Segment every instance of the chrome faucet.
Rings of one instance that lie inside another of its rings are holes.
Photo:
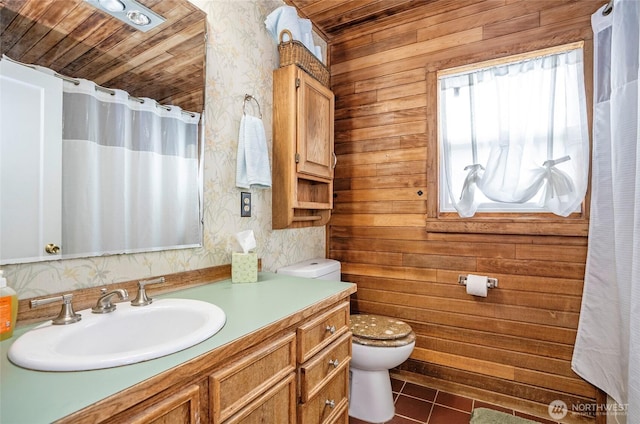
[[[101,289],[102,294],[98,300],[96,304],[92,309],[92,313],[102,314],[111,312],[116,309],[116,304],[113,304],[112,301],[113,296],[118,296],[122,300],[128,300],[128,292],[124,289],[117,289],[107,292],[105,288]]]
[[[72,302],[73,294],[64,294],[64,295],[41,299],[35,299],[30,301],[31,308],[35,308],[41,305],[43,305],[61,301],[63,302],[61,310],[57,317],[52,320],[52,325],[65,325],[77,322],[81,320],[81,315],[74,312]]]
[[[139,288],[138,293],[135,299],[131,301],[131,306],[145,306],[152,303],[153,299],[147,296],[145,287],[147,284],[151,284],[164,283],[166,278],[160,276],[159,278],[147,280],[142,280],[137,283]]]

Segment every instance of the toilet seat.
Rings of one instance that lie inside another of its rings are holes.
[[[389,317],[377,315],[363,314],[351,315],[351,322],[350,327],[353,335],[352,338],[353,343],[366,346],[385,347],[397,347],[407,345],[415,341],[415,335],[410,326],[402,321]]]

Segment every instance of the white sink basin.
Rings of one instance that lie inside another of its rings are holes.
[[[105,314],[93,314],[89,308],[79,312],[82,316],[81,321],[67,325],[53,325],[49,322],[34,328],[17,339],[10,348],[8,354],[9,359],[18,366],[36,370],[51,371],[75,371],[107,368],[135,363],[164,356],[187,348],[203,341],[215,334],[224,326],[226,319],[224,311],[217,306],[203,301],[184,299],[156,299],[151,305],[134,307],[128,302],[118,303],[116,311]]]

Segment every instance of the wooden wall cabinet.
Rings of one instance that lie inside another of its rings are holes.
[[[276,229],[326,225],[330,218],[333,205],[333,180],[336,157],[334,151],[334,95],[330,90],[295,65],[291,65],[274,70],[273,107],[273,149],[272,208],[273,216],[272,227]]]

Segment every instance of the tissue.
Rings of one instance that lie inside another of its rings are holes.
[[[236,233],[236,238],[244,252],[232,252],[232,283],[250,283],[257,282],[257,272],[258,266],[257,253],[250,251],[256,248],[256,242],[254,234],[252,230],[249,230]]]
[[[236,238],[245,254],[249,253],[249,251],[256,249],[256,242],[253,230],[246,230],[236,234]]]

